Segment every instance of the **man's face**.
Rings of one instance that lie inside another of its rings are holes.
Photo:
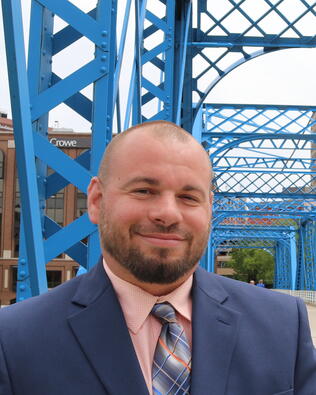
[[[211,215],[210,192],[210,168],[206,157],[196,144],[165,140],[158,140],[149,135],[138,132],[127,137],[119,148],[114,152],[105,186],[101,186],[102,192],[99,207],[99,225],[103,254],[108,264],[121,266],[134,276],[137,280],[146,283],[171,284],[192,271],[202,255],[208,240]]]

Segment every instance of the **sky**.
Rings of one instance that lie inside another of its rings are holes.
[[[316,80],[315,76],[316,64],[316,49],[288,49],[262,56],[247,62],[233,71],[220,81],[207,98],[207,102],[228,103],[316,105]],[[61,77],[67,75],[75,68],[93,58],[94,45],[83,39],[69,51],[70,58],[76,59],[76,63],[66,62],[62,54],[54,57],[54,67]],[[80,132],[86,132],[90,130],[90,124],[77,116],[65,106],[61,105],[51,112],[49,120],[50,126],[57,126],[63,128],[70,128]],[[0,17],[0,110],[5,111],[11,116],[8,81],[6,68],[4,35],[2,23],[2,14]],[[121,87],[121,92],[123,103],[123,109],[126,102],[130,65],[129,61],[132,57],[133,42],[131,38],[133,34],[133,21],[127,36],[126,51],[127,55],[124,59]],[[27,42],[31,0],[23,0],[22,4],[25,38]],[[96,0],[70,0],[74,4],[87,11],[95,6]],[[214,11],[220,13],[228,2],[223,0],[212,1],[213,6],[221,4]],[[119,25],[123,15],[125,0],[119,0]],[[300,2],[289,0],[289,14],[294,12],[291,7]],[[56,18],[56,29],[63,27],[64,23]],[[84,90],[88,97],[92,97],[92,87]],[[159,6],[158,0],[147,0],[155,7]],[[256,0],[257,8],[264,1]],[[312,30],[311,26],[306,25],[308,30]],[[249,7],[249,12],[253,12]]]

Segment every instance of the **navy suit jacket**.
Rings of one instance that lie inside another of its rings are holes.
[[[100,262],[89,273],[78,277],[42,295],[3,309],[0,314],[0,395],[144,395],[148,393],[119,302]],[[291,395],[316,395],[316,362],[309,329],[305,306],[301,300],[208,273],[199,267],[194,276],[192,293],[193,303],[192,332],[193,338],[193,351],[191,395]]]

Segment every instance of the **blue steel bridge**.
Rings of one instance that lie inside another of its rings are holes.
[[[261,56],[288,49],[313,49],[316,45],[316,2],[309,0],[297,0],[289,5],[287,0],[185,0],[181,1],[163,0],[95,0],[77,1],[31,0],[27,65],[23,35],[21,5],[19,0],[2,0],[5,37],[22,209],[17,301],[47,291],[45,264],[64,252],[88,270],[98,261],[99,251],[97,230],[85,214],[63,229],[46,214],[46,200],[71,183],[85,194],[90,178],[96,174],[103,151],[115,132],[120,133],[132,125],[150,120],[162,119],[175,122],[191,132],[208,151],[214,167],[214,186],[215,199],[212,237],[201,263],[209,271],[213,271],[216,252],[234,248],[263,248],[275,257],[274,287],[286,289],[316,290],[315,222],[316,208],[316,124],[316,106],[238,104],[209,103],[208,96],[231,72]],[[91,149],[73,160],[47,140],[49,113],[62,104],[72,110],[73,116],[80,117],[91,125]],[[82,62],[81,42],[89,47],[87,58]],[[57,64],[72,65],[72,70],[66,74]],[[88,243],[81,242],[88,237]]]

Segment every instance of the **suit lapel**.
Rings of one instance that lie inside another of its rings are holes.
[[[121,308],[111,284],[104,271],[102,263],[99,263],[97,267],[84,278],[83,278],[75,296],[73,299],[74,309],[68,319],[71,328],[85,355],[109,394],[114,395],[128,394],[148,395],[148,392],[128,330],[125,321]]]
[[[208,393],[212,393],[212,395],[224,395],[227,383],[230,364],[237,336],[240,313],[233,310],[225,306],[228,295],[216,278],[199,268],[194,275],[193,294],[192,343],[193,356],[192,357],[192,370],[191,395],[196,395]]]

